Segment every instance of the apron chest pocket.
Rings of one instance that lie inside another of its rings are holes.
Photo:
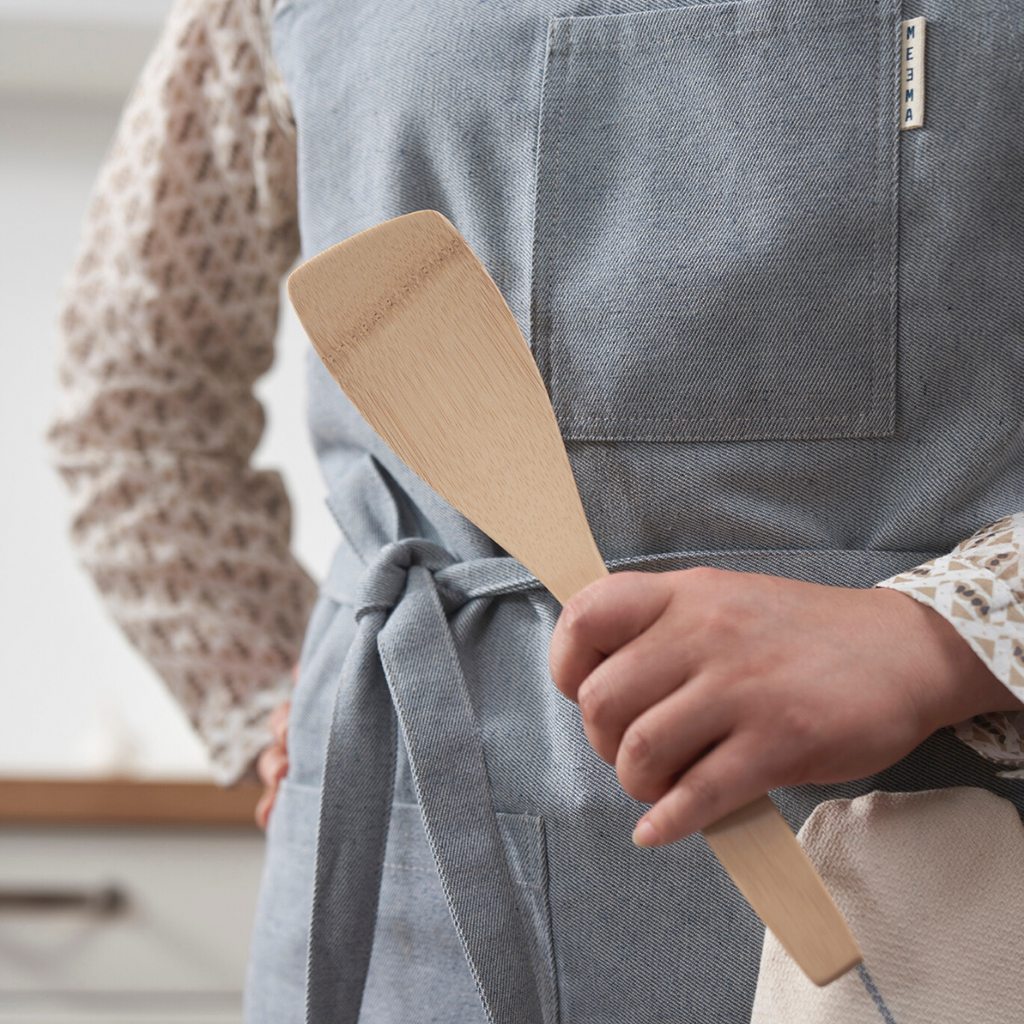
[[[890,436],[895,430],[896,353],[897,77],[898,0],[745,0],[631,14],[555,19],[550,24],[539,139],[534,296],[534,348],[564,435],[569,440],[683,442]]]

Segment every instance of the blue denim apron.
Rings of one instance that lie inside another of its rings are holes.
[[[1024,491],[1020,406],[1024,385],[1024,43],[1022,7],[989,0],[768,0],[680,5],[599,0],[562,7],[547,0],[435,0],[431,4],[277,0],[274,41],[298,123],[301,234],[307,256],[384,219],[428,207],[453,220],[490,270],[525,332],[549,389],[594,534],[610,566],[666,570],[701,564],[863,587],[947,550],[982,525],[1019,509]],[[655,852],[634,849],[628,836],[641,811],[586,743],[576,709],[551,687],[546,651],[559,606],[528,574],[402,466],[360,419],[314,356],[310,363],[310,423],[343,538],[309,628],[293,710],[290,773],[273,815],[247,995],[251,1020],[325,1022],[748,1022],[763,930],[698,836]],[[1024,806],[1017,787],[944,732],[883,774],[850,784],[779,791],[773,795],[795,828],[822,799],[954,785],[981,785]],[[917,14],[929,18],[928,112],[924,130],[897,132],[897,23]]]

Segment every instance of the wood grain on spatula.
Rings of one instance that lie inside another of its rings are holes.
[[[354,405],[388,445],[420,477],[536,575],[563,602],[606,570],[587,523],[547,394],[515,320],[491,278],[456,231],[440,214],[422,213],[393,220],[342,243],[297,268],[288,282],[289,296],[320,357]]]
[[[289,279],[288,294],[317,352],[352,403],[389,446],[413,471],[537,576],[562,603],[607,572],[588,525],[546,389],[515,320],[491,278],[453,226],[438,213],[424,211],[387,222],[331,248],[298,268]],[[745,897],[812,981],[824,985],[861,961],[857,944],[804,851],[772,802],[765,796],[706,830],[704,836]]]

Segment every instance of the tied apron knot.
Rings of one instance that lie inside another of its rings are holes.
[[[483,558],[460,563],[440,546],[418,537],[386,543],[364,570],[355,594],[357,631],[342,670],[326,757],[317,846],[317,860],[307,982],[307,1024],[357,1024],[372,948],[393,793],[398,729],[402,731],[425,828],[448,905],[488,1018],[496,1024],[543,1024],[541,1001],[495,815],[479,733],[448,617],[469,600],[540,588],[535,578],[511,558]]]
[[[419,565],[431,572],[436,572],[454,563],[454,557],[434,543],[418,538],[411,538],[387,544],[362,575],[356,594],[356,621],[360,622],[371,613],[382,612],[386,615],[397,605],[406,588],[409,569],[414,565]]]

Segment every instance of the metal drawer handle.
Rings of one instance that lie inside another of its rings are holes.
[[[90,889],[50,888],[0,888],[0,914],[14,912],[48,913],[53,912],[75,912],[102,917],[112,917],[124,913],[129,907],[129,898],[124,889],[117,885],[109,885]]]

